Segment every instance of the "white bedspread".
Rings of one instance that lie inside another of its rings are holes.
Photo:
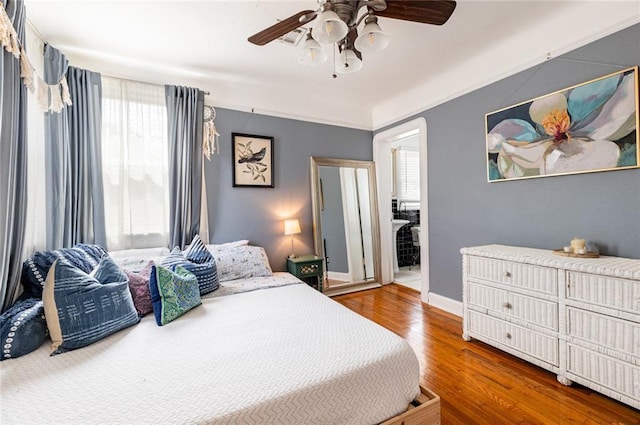
[[[0,363],[0,420],[1,424],[122,424],[201,423],[224,424],[371,424],[380,422],[401,412],[418,393],[419,369],[417,358],[408,344],[398,336],[352,312],[305,285],[294,285],[202,300],[203,304],[164,327],[158,327],[150,314],[138,324],[87,347],[52,357],[48,344],[24,357]]]
[[[258,290],[305,283],[291,274],[286,272],[274,272],[272,276],[264,277],[253,277],[242,279],[233,280],[221,282],[218,289],[214,291],[204,295],[204,298],[217,297]]]

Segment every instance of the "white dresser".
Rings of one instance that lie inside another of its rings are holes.
[[[576,382],[640,409],[640,260],[613,257],[587,258],[573,258],[558,256],[547,250],[497,245],[462,248],[463,260],[463,275],[464,339],[468,341],[474,338],[556,373],[559,381],[566,385]]]

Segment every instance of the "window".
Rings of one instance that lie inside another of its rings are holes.
[[[417,148],[407,147],[402,146],[398,148],[396,153],[397,165],[397,182],[396,193],[398,201],[409,201],[418,202],[420,199],[420,169],[419,152]]]
[[[103,77],[102,124],[102,153],[107,249],[112,250],[164,246],[168,246],[169,219],[167,116],[163,86],[107,77]]]

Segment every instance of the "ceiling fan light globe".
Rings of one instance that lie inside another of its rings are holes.
[[[356,39],[354,44],[357,49],[362,52],[376,52],[385,49],[389,43],[389,37],[384,33],[376,22],[371,22],[366,24],[361,33]]]
[[[339,59],[336,63],[336,72],[343,74],[354,73],[362,69],[363,64],[361,60],[357,57],[354,51],[350,49],[344,49],[341,53]]]
[[[345,22],[341,20],[337,14],[331,10],[326,10],[319,15],[317,25],[313,28],[312,35],[315,40],[322,44],[332,44],[344,38],[348,32],[348,28]]]
[[[322,48],[318,42],[311,38],[307,38],[304,42],[301,48],[298,53],[298,62],[303,65],[308,66],[315,66],[320,64],[326,62],[328,55]]]

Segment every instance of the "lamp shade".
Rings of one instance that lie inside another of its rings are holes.
[[[322,11],[318,18],[318,21],[313,30],[312,35],[315,40],[322,44],[332,44],[344,38],[348,32],[348,25],[333,11],[329,9]]]
[[[356,39],[354,44],[357,49],[362,52],[374,52],[383,50],[389,44],[389,38],[381,29],[377,22],[377,18],[373,16],[367,18],[365,21],[365,25],[361,33]]]
[[[301,233],[301,230],[300,225],[298,219],[288,219],[284,220],[284,235],[292,235]]]
[[[336,72],[344,74],[356,72],[360,70],[363,65],[361,60],[356,56],[355,52],[351,49],[345,49],[341,52],[339,61],[336,64]]]
[[[304,65],[309,66],[314,66],[325,62],[328,56],[319,43],[310,36],[308,35],[303,43],[301,48],[298,53],[298,62]]]

